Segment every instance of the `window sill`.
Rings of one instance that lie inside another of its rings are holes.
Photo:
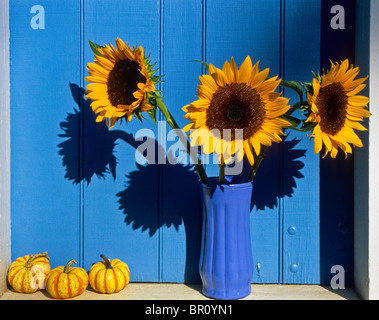
[[[69,300],[210,300],[201,293],[201,285],[195,285],[159,283],[130,283],[127,288],[120,292],[115,294],[102,294],[95,292],[89,287],[82,295],[75,297]],[[339,289],[335,290],[328,286],[310,285],[283,285],[273,284],[271,285],[253,284],[251,294],[242,300],[359,300],[358,296],[353,289],[347,289],[343,290]],[[0,297],[0,300],[53,300],[49,294],[44,290],[31,294],[24,294],[18,293],[12,290],[9,290]]]

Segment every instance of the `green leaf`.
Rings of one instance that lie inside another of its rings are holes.
[[[293,114],[293,112],[294,112],[299,109],[301,109],[302,105],[302,104],[303,103],[299,102],[297,103],[292,106],[291,107],[287,112],[288,113],[284,114],[289,116]]]
[[[204,66],[208,73],[209,71],[209,64],[201,60],[192,60],[189,62],[199,62]]]
[[[158,94],[157,96],[156,92],[151,92],[147,93],[147,100],[149,104],[154,108],[152,109],[147,111],[154,124],[155,126],[156,124],[157,118],[156,120],[157,106],[157,99],[159,99]]]
[[[156,110],[157,112],[156,108],[154,108],[152,109],[147,111],[147,112],[152,120],[154,124],[155,126],[156,124],[156,112],[157,114]]]
[[[282,115],[281,118],[287,121],[291,124],[291,128],[295,128],[299,127],[300,123],[301,125],[301,120],[298,119],[292,116],[285,114],[286,115]]]
[[[141,114],[140,112],[135,112],[133,113],[136,118],[142,123],[143,123],[142,119]]]
[[[315,127],[318,124],[314,122],[306,122],[306,124],[305,122],[301,128],[300,127],[301,132],[305,132],[312,131]]]
[[[294,90],[299,95],[301,103],[303,103],[303,89],[300,83],[299,83],[295,81],[288,81],[282,80],[280,84],[279,84],[280,86],[288,88]]]
[[[312,131],[317,124],[318,123],[308,122],[304,122],[304,123],[301,128],[298,128],[293,126],[289,127],[289,129],[300,132],[307,132]]]
[[[308,94],[313,95],[314,93],[314,89],[312,84],[310,83],[305,83],[304,85],[306,93],[310,93]]]
[[[99,48],[103,48],[103,47],[95,43],[90,40],[88,40],[89,42],[90,47],[93,52],[95,55],[99,55],[99,53],[97,49]]]

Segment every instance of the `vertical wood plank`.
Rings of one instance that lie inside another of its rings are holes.
[[[339,153],[336,159],[328,157],[320,159],[320,263],[321,283],[326,284],[330,284],[330,280],[334,275],[330,269],[335,265],[343,266],[345,273],[345,286],[353,285],[353,262],[354,258],[353,253],[354,199],[353,195],[354,185],[354,155],[349,155],[346,159],[343,152]],[[330,11],[337,2],[330,0],[322,0],[321,52],[321,68],[330,69],[330,60],[337,61],[348,59],[350,63],[355,65],[355,26],[356,0],[351,0],[344,1],[343,5],[345,16],[345,29],[333,29],[330,25],[331,18],[334,16]],[[365,73],[361,73],[358,77],[364,77]],[[331,242],[334,246],[329,246]]]
[[[101,123],[94,124],[93,114],[89,111],[84,121],[84,172],[88,171],[88,175],[92,175],[92,180],[84,187],[84,243],[85,265],[88,269],[91,264],[99,260],[99,254],[104,253],[109,259],[118,258],[129,264],[131,272],[131,281],[159,281],[159,213],[158,166],[153,164],[149,165],[136,164],[136,149],[141,142],[135,142],[136,133],[142,128],[150,130],[152,142],[157,148],[157,130],[150,119],[145,120],[143,125],[135,118],[128,124],[117,125],[110,131]],[[93,55],[86,41],[90,39],[98,44],[113,43],[118,36],[132,46],[143,46],[154,61],[158,61],[160,46],[160,1],[139,0],[127,1],[90,1],[84,0],[84,64],[93,61]],[[103,178],[94,176],[95,169],[102,168]],[[88,102],[84,104],[88,109]]]
[[[233,56],[238,67],[249,54],[253,62],[260,61],[260,70],[270,67],[270,76],[280,75],[280,0],[261,1],[257,0],[247,1],[208,0],[206,10],[206,61],[213,64],[218,68],[222,68],[224,62]],[[253,282],[260,283],[278,283],[280,266],[279,261],[279,200],[281,196],[279,181],[279,145],[274,145],[269,150],[266,158],[260,167],[254,182],[251,221],[251,228],[254,268]],[[209,176],[218,175],[218,165],[207,165],[207,172]]]
[[[293,197],[284,197],[283,202],[284,211],[282,228],[283,238],[283,283],[298,283],[309,284],[320,283],[320,265],[319,212],[320,208],[319,197],[319,156],[313,153],[313,143],[303,134],[297,134],[292,131],[286,139],[296,144],[292,151],[284,150],[283,155],[283,183],[286,183],[285,175],[293,169],[294,163],[287,161],[292,158],[291,152],[297,152],[299,156],[298,160],[303,168],[300,172],[303,178],[295,179]],[[285,24],[284,79],[310,83],[313,77],[311,71],[318,72],[320,64],[320,36],[321,4],[319,0],[302,1],[298,0],[286,0],[285,5]],[[286,89],[285,93],[286,97],[291,97],[291,105],[299,100],[297,96]]]
[[[376,175],[372,174],[369,169],[370,150],[372,147],[376,148],[376,144],[372,141],[370,146],[370,135],[375,136],[375,132],[372,132],[372,120],[366,119],[364,126],[369,129],[369,133],[359,134],[365,148],[356,149],[354,155],[354,254],[354,286],[356,291],[361,298],[366,300],[372,297],[369,291],[371,286],[375,290],[376,287],[371,278],[370,269],[376,270],[375,265],[372,261],[369,261],[369,239],[370,235],[369,228],[369,218],[371,211],[375,216],[375,205],[372,212],[370,209],[369,201],[370,195],[370,191],[369,180],[376,181]],[[376,60],[375,54],[371,59],[370,56],[370,48],[371,44],[370,35],[370,29],[371,21],[377,21],[375,15],[370,15],[371,7],[371,0],[361,0],[356,3],[356,65],[359,66],[363,75],[370,75],[367,87],[361,93],[370,97],[370,110],[372,107],[372,101],[373,97],[369,95],[372,82],[370,68],[375,66],[370,66],[370,60]],[[370,196],[377,201],[375,193]],[[373,154],[371,159],[375,159],[375,154]],[[375,228],[375,225],[370,225],[370,228]],[[376,39],[372,34],[372,40]],[[377,9],[376,17],[379,13]],[[371,90],[375,90],[376,86]]]
[[[168,155],[167,163],[162,168],[161,184],[162,212],[162,280],[166,282],[200,282],[198,267],[200,251],[201,229],[201,209],[198,177],[189,164],[189,157],[185,157],[184,163],[170,162],[172,157],[179,157],[179,151],[174,147],[180,143],[174,134],[166,144]],[[195,94],[202,67],[200,63],[189,61],[202,59],[202,2],[193,0],[187,1],[164,0],[164,50],[162,74],[165,74],[163,88],[166,104],[181,128],[187,124],[182,107],[196,100]],[[183,156],[186,151],[181,147]],[[167,124],[167,131],[171,129]],[[175,155],[171,152],[176,150]]]
[[[79,0],[59,1],[38,1],[38,5],[43,7],[45,15],[45,29],[32,29],[31,20],[38,12],[31,13],[32,8],[37,2],[29,0],[23,1],[16,0],[10,2],[11,62],[11,139],[12,143],[11,156],[11,167],[12,259],[28,254],[48,251],[52,267],[66,263],[71,258],[79,259],[79,188],[64,178],[66,173],[62,163],[58,145],[62,142],[60,124],[64,121],[67,114],[76,106],[70,91],[69,82],[79,82],[80,49]],[[73,170],[79,170],[76,163]]]

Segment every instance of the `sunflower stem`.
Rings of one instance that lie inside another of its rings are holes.
[[[296,92],[299,96],[301,105],[304,103],[303,100],[303,90],[300,83],[299,83],[295,81],[289,81],[281,80],[280,84],[278,85],[290,89]]]
[[[209,180],[207,176],[203,166],[200,159],[191,152],[191,146],[189,141],[171,114],[168,109],[163,102],[161,97],[157,93],[155,100],[156,100],[156,104],[159,109],[162,113],[170,127],[175,130],[175,132],[182,143],[186,148],[187,153],[189,154],[194,164],[194,168],[199,177],[201,182],[209,184]]]
[[[268,146],[263,146],[261,149],[260,155],[257,158],[254,164],[251,169],[247,179],[247,182],[252,182],[262,161],[266,158],[266,152],[268,148]]]
[[[225,170],[226,164],[224,162],[220,165],[219,174],[219,184],[223,184],[225,179]]]

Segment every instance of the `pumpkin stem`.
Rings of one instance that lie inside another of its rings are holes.
[[[73,259],[71,259],[66,265],[64,268],[64,272],[63,270],[64,273],[69,273],[70,266],[73,264],[74,264],[78,263]]]
[[[51,259],[48,256],[47,252],[43,252],[45,253],[40,253],[32,255],[27,261],[24,266],[28,268],[32,266],[32,262],[36,259],[40,257],[44,257],[48,259]]]
[[[111,265],[111,263],[109,259],[105,256],[102,254],[99,256],[104,259],[104,263],[103,261],[104,265],[105,263],[106,269],[113,269]]]

